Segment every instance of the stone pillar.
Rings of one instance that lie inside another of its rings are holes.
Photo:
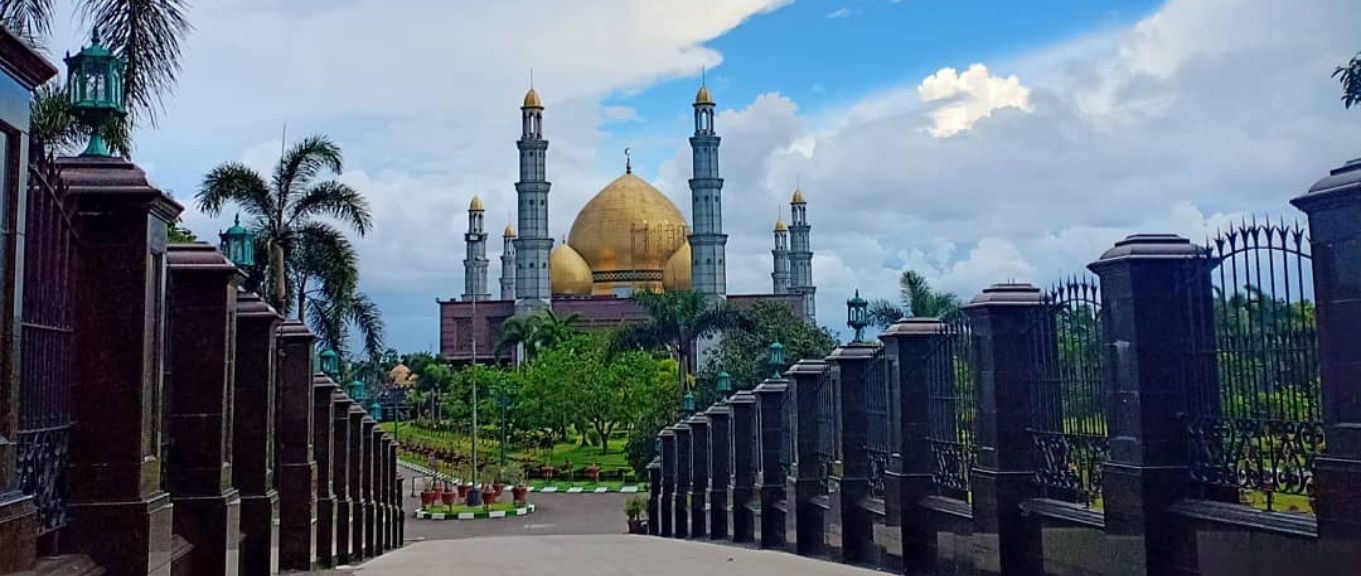
[[[691,525],[689,533],[691,538],[704,538],[707,534],[707,521],[706,498],[709,487],[709,419],[702,414],[698,414],[687,420],[691,430],[690,436],[691,450],[690,517]]]
[[[331,423],[332,431],[331,479],[332,493],[335,504],[335,561],[337,565],[349,564],[351,560],[352,539],[351,532],[353,508],[349,480],[350,459],[351,455],[349,413],[354,404],[347,394],[338,390],[334,394],[334,404]]]
[[[649,504],[647,514],[648,535],[660,535],[660,520],[659,516],[661,493],[661,465],[660,455],[652,460],[647,466],[649,493]]]
[[[761,504],[761,532],[760,547],[782,549],[786,544],[786,490],[787,474],[781,453],[789,441],[784,402],[789,383],[783,379],[767,379],[754,389],[756,397],[761,440],[760,444],[761,474],[759,481],[759,496]]]
[[[1042,572],[1038,525],[1023,518],[1020,504],[1035,495],[1033,442],[1029,436],[1031,385],[1042,360],[1030,334],[1038,324],[1049,325],[1053,322],[1042,316],[1053,314],[1041,289],[1027,284],[997,284],[985,289],[962,309],[969,317],[977,348],[977,415],[975,444],[977,459],[970,477],[975,539],[989,557],[997,558],[1003,574],[1038,574]]]
[[[710,477],[709,504],[710,508],[709,533],[711,540],[728,539],[729,510],[728,506],[729,484],[731,480],[731,411],[725,401],[720,401],[708,409],[705,413],[709,420],[709,469]]]
[[[690,440],[691,430],[688,424],[683,421],[672,427],[676,437],[676,502],[674,510],[675,520],[675,538],[688,538],[690,533],[689,503],[692,495],[690,492],[691,488],[692,461],[691,457],[692,445]]]
[[[739,543],[749,543],[754,541],[755,527],[755,516],[751,507],[755,482],[756,457],[754,453],[754,424],[756,397],[749,391],[739,391],[730,398],[732,446],[734,472],[732,491],[733,541]]]
[[[313,378],[313,442],[317,473],[316,482],[317,512],[316,536],[317,564],[323,567],[332,567],[336,565],[336,503],[333,491],[334,451],[333,430],[333,398],[339,388],[330,377],[318,371]]]
[[[796,403],[792,426],[795,432],[796,467],[795,474],[795,509],[796,553],[807,556],[819,556],[826,553],[823,508],[814,501],[822,495],[820,460],[818,451],[818,388],[827,365],[821,360],[804,359],[795,364],[785,374],[792,381],[793,397],[788,400]]]
[[[71,429],[68,476],[70,522],[63,543],[69,552],[86,554],[110,574],[170,574],[172,515],[170,496],[161,489],[162,412],[167,228],[182,210],[173,200],[148,184],[143,170],[120,158],[81,157],[59,159],[75,230],[83,250],[75,263],[73,351],[79,355],[73,364],[70,397],[72,419],[78,423]]]
[[[394,549],[402,547],[403,543],[400,536],[400,526],[402,522],[401,504],[402,500],[401,481],[398,464],[398,446],[394,438],[388,450],[389,476],[390,481],[389,500],[389,508],[390,514],[388,531],[389,535],[389,548]]]
[[[365,505],[362,484],[363,468],[363,446],[364,442],[363,429],[364,410],[353,403],[349,409],[349,464],[348,485],[351,504],[351,525],[349,531],[351,536],[350,561],[354,563],[369,556],[364,546]]]
[[[867,450],[867,394],[864,375],[869,362],[878,348],[876,344],[865,342],[851,342],[836,349],[826,360],[836,369],[834,382],[840,396],[841,448],[843,459],[843,472],[839,480],[843,559],[846,563],[863,563],[871,560],[873,538],[871,513],[858,505],[869,493],[869,466]]]
[[[240,498],[231,481],[231,439],[236,317],[236,267],[209,244],[179,244],[168,248],[168,338],[164,396],[168,405],[167,432],[172,440],[165,485],[175,509],[172,531],[192,546],[187,555],[175,562],[192,574],[237,574]]]
[[[313,424],[313,352],[314,335],[298,320],[288,320],[279,327],[280,360],[277,386],[276,409],[277,430],[275,449],[280,497],[279,554],[281,570],[312,570],[316,557],[316,465],[313,458],[312,432]]]
[[[661,460],[660,464],[662,480],[659,507],[660,523],[659,536],[670,537],[674,535],[674,519],[673,514],[675,499],[676,482],[675,478],[676,462],[676,438],[674,432],[671,428],[661,430],[659,437]]]
[[[899,466],[887,474],[897,489],[887,495],[900,510],[903,565],[908,574],[925,576],[934,563],[933,552],[936,537],[930,526],[929,515],[916,510],[916,503],[933,493],[932,471],[934,459],[928,437],[928,384],[926,371],[920,368],[931,352],[943,328],[942,322],[933,318],[905,318],[896,322],[880,335],[891,363],[898,367],[898,419],[900,444],[897,448]]]
[[[1137,574],[1164,574],[1174,572],[1172,551],[1180,544],[1170,529],[1169,506],[1189,495],[1190,483],[1185,426],[1181,420],[1187,398],[1183,374],[1187,372],[1188,350],[1198,349],[1192,338],[1195,322],[1191,298],[1211,299],[1210,279],[1201,258],[1202,250],[1185,239],[1172,235],[1134,235],[1120,241],[1088,267],[1100,277],[1103,327],[1109,358],[1106,387],[1113,398],[1109,435],[1109,456],[1103,472],[1103,494],[1108,542],[1120,544],[1111,553],[1127,559]]]
[[[363,539],[365,556],[369,557],[376,556],[378,552],[375,539],[375,531],[377,510],[374,481],[377,473],[375,459],[376,445],[378,436],[375,432],[376,421],[366,414],[361,421],[362,450],[361,463],[361,492],[364,511]]]
[[[380,433],[380,441],[376,456],[380,463],[379,469],[380,473],[377,485],[380,489],[377,499],[379,512],[378,517],[376,539],[381,553],[391,549],[391,538],[389,528],[391,521],[391,479],[392,469],[389,458],[392,446],[391,437],[385,433]]]
[[[1315,183],[1305,195],[1291,201],[1294,205],[1308,214],[1316,308],[1317,337],[1326,446],[1315,460],[1315,491],[1318,532],[1324,551],[1332,555],[1332,563],[1339,568],[1361,566],[1361,468],[1361,364],[1361,278],[1361,229],[1356,225],[1361,219],[1361,158],[1346,163]]]
[[[274,573],[278,569],[277,536],[274,525],[278,507],[278,495],[274,487],[274,437],[276,332],[281,316],[255,293],[238,291],[237,300],[236,359],[235,389],[233,401],[232,477],[241,497],[240,516],[239,573],[245,575]]]

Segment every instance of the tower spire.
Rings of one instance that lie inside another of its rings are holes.
[[[725,257],[727,236],[723,233],[722,202],[723,181],[719,171],[719,148],[721,139],[716,133],[714,125],[715,104],[706,86],[702,82],[693,105],[696,130],[689,140],[693,155],[693,176],[689,182],[692,194],[693,231],[689,236],[692,253],[692,289],[700,293],[722,297],[726,295],[726,268]]]
[[[533,77],[531,68],[531,85],[522,107],[522,136],[518,141],[520,174],[516,185],[518,213],[517,218],[519,236],[513,240],[516,314],[525,314],[547,308],[551,294],[548,266],[553,240],[549,233],[548,197],[551,185],[546,178],[546,153],[549,143],[544,137],[542,122],[544,107],[533,85]]]

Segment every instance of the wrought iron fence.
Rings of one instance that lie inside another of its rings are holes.
[[[968,317],[959,310],[942,319],[943,325],[937,343],[926,359],[924,368],[927,372],[928,390],[928,434],[934,458],[933,481],[940,494],[966,500],[970,490],[970,471],[976,456],[975,443],[977,363],[975,355],[974,338]]]
[[[828,479],[833,471],[834,463],[840,459],[839,448],[835,434],[837,407],[834,401],[833,388],[833,370],[831,366],[826,366],[816,382],[817,414],[816,422],[817,432],[817,459],[816,465],[820,494],[827,494],[829,490]]]
[[[885,480],[891,453],[893,452],[891,401],[892,371],[891,361],[885,347],[880,347],[869,362],[863,375],[866,398],[866,445],[871,496],[883,499],[886,491]]]
[[[30,149],[25,242],[21,337],[20,384],[17,460],[18,481],[22,491],[33,496],[38,515],[38,531],[43,548],[51,550],[56,535],[67,522],[67,479],[69,434],[72,420],[70,407],[73,327],[72,316],[73,257],[77,241],[63,204],[66,191],[54,162],[39,142],[32,142]]]
[[[1038,360],[1031,388],[1031,408],[1030,431],[1037,453],[1035,481],[1044,497],[1065,500],[1091,507],[1100,507],[1102,492],[1102,468],[1108,457],[1107,420],[1110,403],[1105,381],[1106,367],[1099,287],[1095,279],[1075,279],[1054,286],[1048,295],[1049,305],[1039,310],[1029,335],[1034,359]]]
[[[1315,456],[1322,451],[1324,442],[1311,267],[1307,231],[1298,224],[1245,222],[1228,230],[1206,243],[1204,266],[1191,286],[1199,296],[1190,298],[1194,336],[1192,370],[1188,378],[1187,427],[1190,444],[1191,474],[1206,498],[1225,498],[1236,492],[1238,501],[1272,510],[1309,511],[1312,507]]]

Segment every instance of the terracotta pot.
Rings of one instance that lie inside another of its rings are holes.
[[[426,490],[421,493],[421,501],[423,507],[428,507],[435,503],[439,498],[439,494],[431,490]]]
[[[526,486],[516,486],[512,488],[513,501],[518,505],[523,504],[526,500],[527,493],[528,491]]]
[[[600,469],[597,467],[591,467],[586,469],[586,473],[592,482],[598,482],[600,477]]]
[[[628,534],[646,534],[646,525],[644,521],[640,520],[628,520]]]
[[[446,506],[452,506],[454,501],[455,493],[450,491],[440,493],[440,498],[442,503]]]
[[[556,470],[552,467],[541,467],[541,473],[544,479],[549,480],[553,479]]]
[[[460,484],[458,487],[458,497],[461,499],[466,499],[467,495],[471,488],[471,485],[467,484]]]
[[[502,495],[504,488],[504,484],[500,482],[493,483],[493,490],[494,494],[498,497]]]
[[[488,505],[495,503],[500,494],[496,491],[484,491],[482,494],[483,503]]]

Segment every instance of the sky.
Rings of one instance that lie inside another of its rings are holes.
[[[369,197],[376,228],[356,243],[361,255],[361,286],[383,310],[390,344],[403,352],[437,349],[437,300],[462,294],[466,207],[480,193],[487,208],[491,290],[497,293],[499,232],[513,218],[520,103],[531,76],[544,102],[552,234],[564,236],[580,206],[624,169],[623,148],[631,148],[634,168],[689,214],[691,103],[702,76],[718,103],[730,294],[770,292],[772,227],[797,183],[808,197],[819,323],[841,332],[850,293],[895,299],[897,276],[907,267],[966,299],[994,282],[1023,281],[1043,285],[1083,271],[1110,244],[1134,232],[1172,232],[1198,240],[1247,215],[1299,218],[1287,201],[1344,160],[1361,155],[1361,110],[1344,110],[1331,71],[1360,49],[1361,12],[1351,0],[1027,0],[504,0],[200,0],[192,5],[181,78],[157,126],[138,129],[133,159],[186,206],[183,222],[202,239],[215,239],[232,215],[209,217],[192,207],[203,175],[223,161],[241,161],[267,172],[285,144],[311,134],[329,134],[346,152],[343,179]],[[77,17],[59,19],[52,50],[76,49],[87,34]]]

